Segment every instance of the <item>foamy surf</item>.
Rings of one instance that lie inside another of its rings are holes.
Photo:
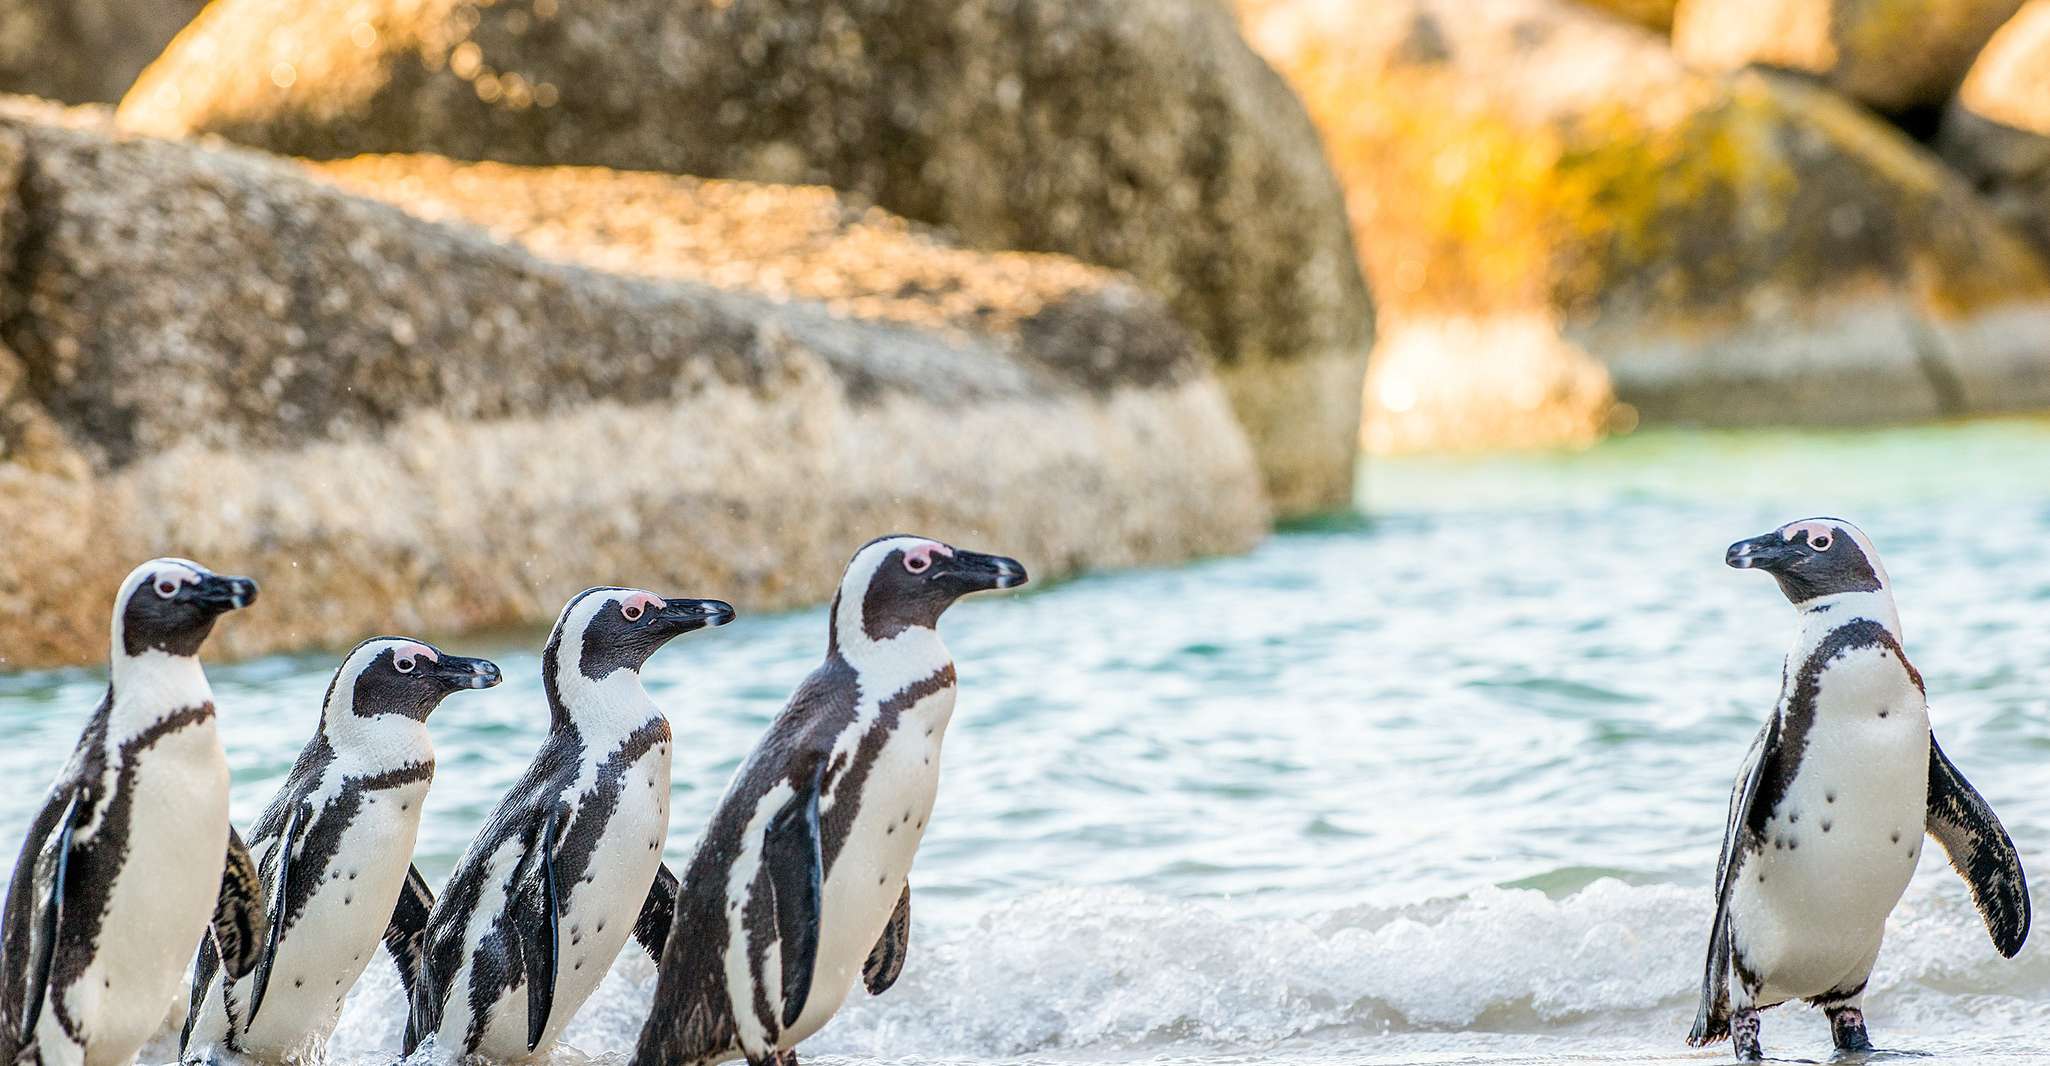
[[[1558,899],[1533,889],[1486,888],[1459,898],[1388,908],[1366,905],[1306,918],[1260,916],[1238,901],[1185,902],[1125,889],[1058,889],[994,907],[978,921],[948,926],[916,925],[912,960],[898,986],[882,998],[856,992],[838,1018],[807,1046],[808,1058],[927,1063],[1003,1060],[1231,1062],[1274,1061],[1595,1061],[1727,1058],[1727,1049],[1693,1052],[1681,1041],[1692,1014],[1709,900],[1705,887],[1635,885],[1607,878]],[[1867,1007],[1880,1043],[1940,1050],[1946,1057],[1998,1061],[2010,1051],[1971,1039],[1975,1031],[2023,1033],[2050,1023],[2050,956],[2029,947],[2014,961],[1996,956],[1955,876],[1931,863],[1894,916]],[[630,946],[569,1030],[548,1066],[616,1066],[629,1056],[652,997],[655,965]],[[330,1047],[336,1066],[365,1066],[397,1060],[405,1011],[390,963],[380,959],[355,989]],[[1827,1052],[1827,1032],[1818,1013],[1794,1006],[1767,1013],[1769,1046],[1789,1054]],[[154,1062],[174,1057],[174,1027],[151,1049]]]

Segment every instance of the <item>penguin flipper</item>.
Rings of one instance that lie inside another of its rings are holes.
[[[212,922],[217,960],[232,981],[248,975],[257,964],[260,947],[268,940],[270,920],[265,903],[265,894],[257,867],[240,835],[230,826],[223,876]]]
[[[634,938],[655,962],[660,963],[674,917],[680,885],[677,876],[664,864],[659,864],[655,877],[633,930]]]
[[[220,967],[220,958],[214,932],[209,929],[202,937],[194,963],[189,996],[188,1013],[179,1037],[179,1053],[182,1060],[190,1044],[193,1033],[203,1012]]]
[[[901,974],[907,954],[910,931],[910,888],[907,882],[887,924],[864,964],[863,975],[866,989],[872,996],[881,994],[890,988]]]
[[[528,1048],[530,1052],[537,1048],[548,1024],[557,976],[560,951],[560,891],[556,878],[555,859],[556,839],[564,814],[557,809],[550,812],[533,846],[538,853],[538,876],[528,896],[532,910],[520,924],[523,937],[522,947],[528,1003]]]
[[[2025,943],[2031,920],[2031,905],[2023,870],[2013,842],[1986,801],[1961,774],[1941,750],[1931,734],[1926,830],[1943,846],[1952,866],[1968,884],[1975,904],[1998,951],[2005,957],[2014,957]]]
[[[796,792],[769,822],[764,835],[762,859],[770,877],[781,958],[783,1027],[793,1026],[806,1006],[813,979],[820,929],[824,878],[820,824],[820,801],[827,761],[822,753],[813,755],[808,772],[801,769]]]
[[[19,1044],[26,1047],[32,1039],[46,996],[62,925],[68,868],[74,831],[79,820],[80,795],[75,789],[66,800],[62,811],[34,860],[32,886],[35,911],[30,930],[24,1000],[21,1006]]]
[[[406,999],[410,1003],[413,997],[424,935],[434,901],[434,895],[415,865],[410,866],[386,930],[382,938],[397,970]]]
[[[254,977],[244,1027],[254,1023],[265,997],[274,966],[278,944],[284,930],[286,910],[294,864],[294,851],[300,835],[308,820],[308,805],[302,802],[295,804],[272,851],[275,861],[271,883],[268,887],[268,926],[254,968]]]
[[[1728,911],[1730,892],[1740,861],[1740,848],[1766,767],[1772,763],[1780,741],[1779,716],[1776,712],[1755,738],[1733,786],[1725,832],[1719,856],[1715,888],[1716,904],[1704,968],[1703,981],[1697,1014],[1687,1039],[1689,1046],[1702,1047],[1730,1037],[1731,1016],[1729,984],[1731,969],[1731,936]]]

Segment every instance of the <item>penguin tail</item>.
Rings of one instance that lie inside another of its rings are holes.
[[[1705,1047],[1729,1038],[1731,1034],[1729,1015],[1725,1012],[1711,1011],[1706,1003],[1699,1010],[1687,1040],[1688,1045],[1694,1047]]]

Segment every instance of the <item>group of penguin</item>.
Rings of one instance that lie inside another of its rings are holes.
[[[319,1062],[349,991],[382,943],[408,997],[405,1053],[430,1043],[441,1053],[517,1062],[549,1051],[631,937],[659,963],[655,1000],[632,1061],[647,1066],[734,1060],[795,1066],[795,1047],[833,1017],[858,976],[873,995],[890,988],[905,962],[910,924],[908,873],[934,804],[942,739],[955,702],[955,668],[936,628],[941,614],[963,594],[1024,584],[1018,562],[901,534],[873,540],[853,554],[829,611],[827,650],[733,778],[680,878],[661,862],[669,821],[672,726],[640,682],[641,667],[671,638],[733,620],[731,605],[612,586],[587,589],[562,608],[540,658],[550,731],[530,766],[500,802],[436,896],[410,861],[435,762],[426,719],[451,693],[498,684],[499,667],[402,637],[373,637],[350,651],[326,689],[318,729],[245,841],[229,823],[229,773],[199,652],[219,617],[256,601],[257,584],[172,557],[141,564],[122,584],[113,607],[110,685],[26,836],[6,897],[0,961],[0,1064],[127,1066],[161,1025],[191,965],[180,1061]]]
[[[245,842],[228,821],[228,771],[199,650],[220,616],[255,602],[257,584],[168,557],[135,568],[115,598],[110,685],[27,835],[6,896],[0,958],[0,1063],[126,1066],[158,1028],[191,963],[181,1061],[319,1061],[351,988],[381,943],[396,965],[409,1005],[403,1046],[515,1062],[549,1050],[632,937],[659,964],[657,986],[633,1066],[746,1061],[795,1066],[795,1048],[836,1013],[858,976],[872,995],[890,988],[905,962],[910,926],[908,872],[934,805],[941,741],[955,702],[955,669],[935,626],[961,595],[1025,583],[1022,565],[924,538],[890,535],[854,553],[829,611],[827,651],[735,775],[680,878],[661,863],[669,818],[671,724],[640,684],[640,668],[671,638],[733,620],[731,605],[615,587],[586,589],[563,607],[540,658],[550,733],[435,896],[410,860],[435,762],[425,720],[449,694],[498,684],[498,667],[401,637],[371,638],[350,651],[326,691],[318,729]],[[1936,838],[1964,879],[1999,953],[2012,958],[2027,937],[2031,907],[2019,856],[1998,818],[1933,740],[1922,677],[1906,657],[1889,579],[1868,536],[1847,521],[1806,519],[1730,546],[1727,564],[1771,573],[1799,615],[1777,705],[1748,752],[1729,801],[1699,1006],[1689,1043],[1733,1040],[1738,1059],[1762,1058],[1759,1010],[1798,998],[1824,1008],[1840,1053],[1871,1051],[1861,1007],[1886,924],[1917,866],[1924,832]]]

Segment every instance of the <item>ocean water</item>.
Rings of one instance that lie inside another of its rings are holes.
[[[1927,678],[1939,739],[2004,819],[2041,885],[2050,884],[2050,422],[2011,421],[1852,433],[1645,434],[1577,453],[1374,462],[1363,480],[1364,514],[1279,533],[1251,556],[1076,580],[961,604],[943,625],[962,679],[938,807],[913,876],[915,929],[905,978],[884,998],[855,995],[804,1055],[821,1063],[1286,1063],[1719,1061],[1729,1051],[1686,1049],[1728,785],[1747,744],[1773,703],[1793,616],[1768,577],[1722,566],[1726,543],[1814,513],[1858,521],[1876,540],[1897,587],[1909,652]],[[2050,1054],[2050,952],[2037,937],[2014,961],[1996,956],[1957,880],[1933,848],[1892,923],[1866,1008],[1877,1042],[1950,1061],[2019,1062]],[[645,675],[678,734],[670,858],[678,866],[731,771],[823,648],[822,611],[751,617],[671,644]],[[436,884],[543,733],[534,633],[443,640],[507,668],[500,689],[452,697],[432,719],[440,760],[417,861]],[[254,818],[311,730],[336,655],[324,652],[213,668],[233,768],[237,824]],[[0,848],[11,849],[104,683],[95,670],[0,676]],[[652,991],[653,965],[630,946],[554,1057],[557,1066],[623,1061]],[[402,1018],[395,978],[379,961],[354,992],[332,1050],[345,1065],[394,1060]],[[1826,1059],[1828,1027],[1817,1012],[1790,1006],[1766,1014],[1769,1052]]]

